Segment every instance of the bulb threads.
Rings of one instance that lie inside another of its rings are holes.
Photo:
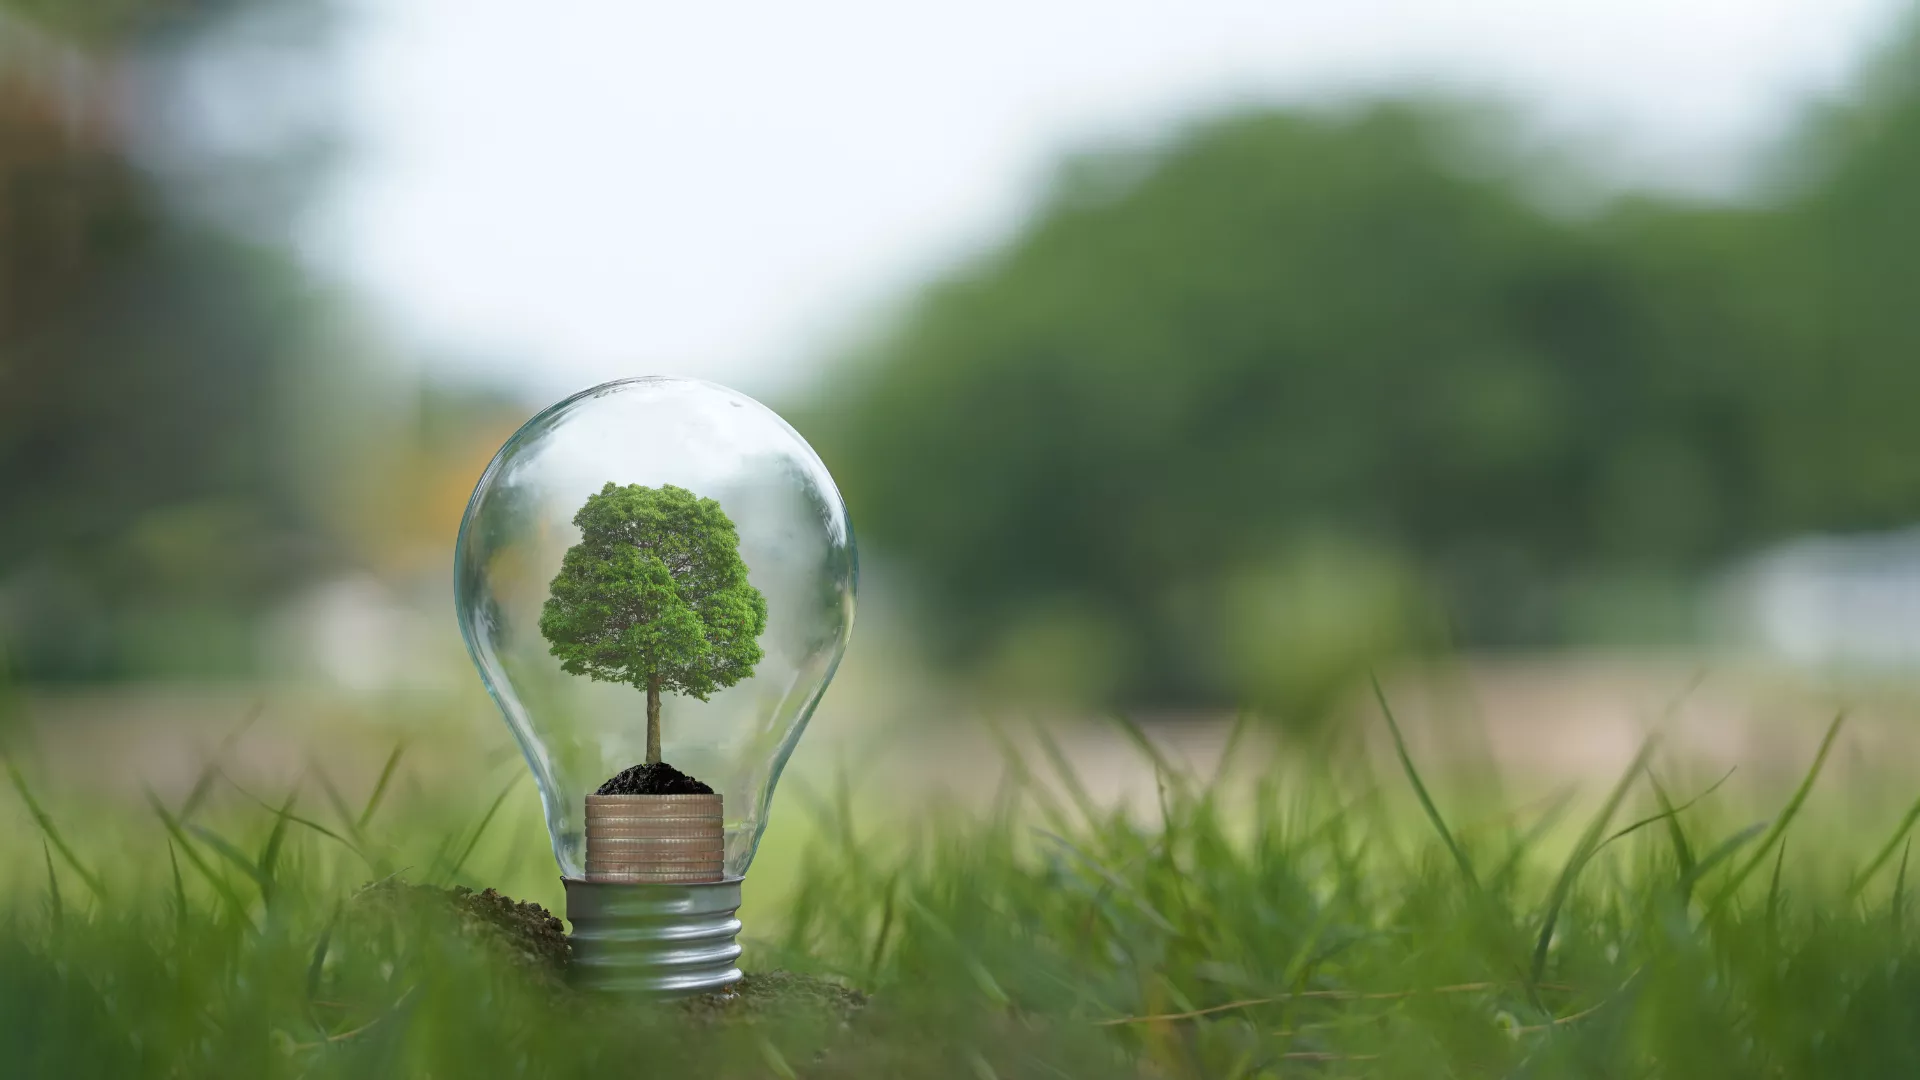
[[[722,992],[743,977],[737,963],[742,950],[736,938],[742,925],[736,916],[741,898],[740,878],[698,883],[618,883],[564,878],[568,916],[573,925],[571,970],[573,983],[579,988],[641,998],[656,998]]]
[[[697,884],[722,881],[725,855],[723,802],[720,794],[693,794],[685,795],[587,795],[585,801],[586,878],[587,882],[632,884],[661,883]]]

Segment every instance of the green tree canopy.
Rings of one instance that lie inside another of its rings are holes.
[[[735,527],[717,501],[668,484],[658,488],[608,483],[573,518],[583,538],[566,552],[539,625],[564,671],[601,681],[625,683],[647,692],[648,763],[660,762],[659,710],[662,692],[682,693],[700,700],[751,675],[763,652],[757,642],[768,621],[764,595],[749,582]]]
[[[1207,119],[1146,148],[1091,154],[1069,164],[1025,228],[928,287],[826,394],[808,426],[874,543],[914,571],[944,655],[959,664],[1060,671],[1037,652],[1075,658],[1100,694],[1135,701],[1249,703],[1280,667],[1350,639],[1343,680],[1371,661],[1363,650],[1422,638],[1488,648],[1599,641],[1664,642],[1694,632],[1698,582],[1747,551],[1807,531],[1890,528],[1920,518],[1920,428],[1910,418],[1920,387],[1920,323],[1910,298],[1920,261],[1912,199],[1920,173],[1920,37],[1843,106],[1813,116],[1785,180],[1720,203],[1638,194],[1567,213],[1538,197],[1548,178],[1498,154],[1506,122],[1411,101],[1329,112],[1258,109]],[[1345,625],[1376,608],[1378,625]]]
[[[1462,169],[1465,123],[1437,111],[1389,105],[1348,117],[1261,111],[1213,119],[1148,152],[1090,157],[1069,166],[1035,219],[1005,246],[930,289],[878,351],[885,357],[834,396],[845,414],[819,429],[821,443],[871,535],[919,569],[950,647],[961,659],[997,659],[1038,608],[1063,609],[1104,637],[1121,696],[1137,700],[1245,699],[1245,673],[1221,670],[1233,655],[1260,666],[1239,636],[1302,637],[1239,626],[1251,583],[1316,578],[1325,551],[1346,551],[1394,578],[1393,562],[1416,561],[1478,638],[1526,635],[1537,583],[1592,556],[1599,546],[1639,544],[1604,527],[1617,494],[1643,494],[1608,477],[1609,445],[1684,443],[1696,429],[1684,403],[1657,402],[1630,282],[1602,235],[1539,210],[1509,179]],[[1288,612],[1288,588],[1264,605]]]

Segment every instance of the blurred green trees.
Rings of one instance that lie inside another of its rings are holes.
[[[304,413],[327,407],[309,373],[323,363],[329,301],[284,253],[195,216],[136,157],[130,118],[151,105],[126,96],[164,64],[156,57],[257,3],[128,3],[0,4],[0,411],[0,492],[6,500],[0,536],[0,638],[13,665],[39,678],[247,670],[254,658],[250,616],[329,555],[325,529],[315,519],[300,457]]]
[[[865,537],[913,568],[948,656],[1066,682],[1076,692],[1146,701],[1251,700],[1299,708],[1385,652],[1431,643],[1538,644],[1620,635],[1644,642],[1688,634],[1693,582],[1724,559],[1794,532],[1892,525],[1920,518],[1920,309],[1920,96],[1909,63],[1887,62],[1855,105],[1814,116],[1763,195],[1720,205],[1638,195],[1581,215],[1547,208],[1529,171],[1502,165],[1483,119],[1400,102],[1347,113],[1249,112],[1201,123],[1156,149],[1084,157],[1070,164],[1031,223],[1002,247],[933,285],[864,360],[849,366],[808,427],[842,481]]]
[[[1501,154],[1503,121],[1424,102],[1332,111],[1249,110],[1191,126],[1153,147],[1079,156],[1017,236],[927,288],[889,334],[839,372],[804,425],[841,479],[865,538],[925,591],[927,624],[944,654],[1024,690],[1138,701],[1248,701],[1305,709],[1381,656],[1423,646],[1674,640],[1692,634],[1697,583],[1728,560],[1782,536],[1897,526],[1920,518],[1920,311],[1920,68],[1917,38],[1883,55],[1848,100],[1811,110],[1746,197],[1714,203],[1634,194],[1573,213],[1539,172]],[[436,576],[472,475],[519,410],[408,387],[398,425],[346,317],[272,237],[227,227],[143,161],[127,87],[156,88],[193,43],[267,10],[324,10],[326,0],[0,0],[0,648],[33,678],[241,671],[255,663],[253,619],[313,575],[352,564]],[[282,161],[242,161],[204,203],[315,172],[304,148]]]

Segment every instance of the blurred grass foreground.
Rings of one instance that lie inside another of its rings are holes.
[[[1475,1076],[1894,1077],[1920,1070],[1920,1029],[1911,1023],[1920,951],[1910,919],[1909,836],[1920,806],[1882,816],[1870,836],[1838,829],[1821,805],[1850,801],[1821,777],[1844,730],[1836,718],[1797,781],[1757,820],[1743,817],[1724,777],[1696,782],[1646,744],[1607,791],[1572,810],[1566,797],[1488,817],[1435,793],[1388,715],[1396,766],[1378,773],[1351,756],[1274,753],[1246,723],[1234,728],[1218,775],[1187,772],[1136,726],[1117,729],[1157,777],[1157,806],[1145,815],[1099,803],[1043,728],[1033,755],[1012,757],[993,803],[982,813],[939,812],[873,829],[852,791],[811,799],[811,840],[774,908],[751,916],[748,966],[819,974],[869,996],[750,996],[735,1004],[624,1006],[577,997],[550,964],[444,903],[407,904],[395,881],[471,885],[513,874],[529,838],[500,843],[496,816],[508,792],[423,791],[393,759],[367,787],[343,792],[320,770],[289,791],[243,791],[213,760],[183,798],[128,802],[42,788],[17,759],[5,763],[17,825],[0,834],[0,1059],[17,1076],[353,1076],[1396,1077]]]

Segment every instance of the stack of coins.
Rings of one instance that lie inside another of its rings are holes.
[[[593,882],[626,883],[697,883],[721,881],[723,877],[724,846],[722,797],[718,794],[686,795],[587,795],[586,800],[586,881]]]

